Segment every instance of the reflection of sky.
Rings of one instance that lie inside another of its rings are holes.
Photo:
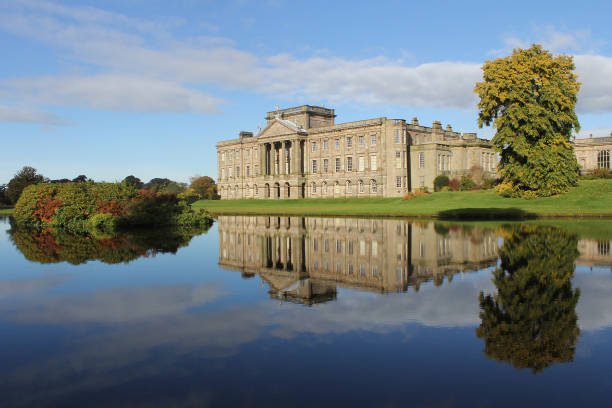
[[[4,334],[0,342],[0,391],[5,390],[17,402],[41,403],[47,395],[40,390],[23,395],[14,390],[38,384],[43,376],[54,398],[101,389],[109,389],[144,380],[179,378],[181,369],[191,377],[196,372],[203,376],[239,374],[246,369],[245,378],[271,376],[270,369],[288,359],[308,368],[310,358],[326,366],[325,361],[334,361],[350,371],[372,359],[371,353],[379,354],[390,372],[399,369],[393,361],[398,357],[407,367],[397,375],[409,377],[415,375],[409,367],[419,367],[425,379],[453,384],[449,376],[432,372],[443,369],[460,377],[468,373],[485,382],[475,368],[520,382],[530,377],[520,377],[510,368],[485,359],[481,354],[482,344],[473,331],[479,325],[478,294],[494,292],[489,270],[466,274],[436,288],[432,283],[422,284],[419,291],[384,295],[340,288],[336,301],[309,307],[269,299],[266,286],[262,287],[260,277],[244,280],[239,273],[218,269],[217,233],[214,226],[208,234],[194,238],[188,247],[180,248],[176,255],[163,254],[151,259],[138,259],[128,264],[108,265],[98,262],[75,266],[65,263],[42,265],[28,262],[0,233],[2,268],[0,275],[0,329]],[[586,370],[584,359],[595,362],[593,356],[609,361],[598,352],[607,342],[606,329],[589,336],[588,332],[612,326],[612,274],[579,269],[572,283],[582,291],[577,310],[584,336],[579,342],[575,367]],[[198,403],[214,394],[209,388],[202,387],[192,395]],[[539,384],[545,390],[548,373],[562,373],[567,367],[555,366],[548,369]],[[457,406],[441,396],[431,398],[431,406]],[[346,361],[349,355],[355,359],[354,350],[369,350],[360,361]],[[454,378],[464,383],[466,393],[470,385],[467,379]],[[463,358],[470,358],[470,366],[464,366]],[[260,358],[271,353],[272,361]],[[227,379],[218,384],[225,386],[232,381]],[[252,365],[248,367],[239,366],[248,360]],[[412,377],[415,384],[425,380]],[[364,370],[374,369],[366,364]]]

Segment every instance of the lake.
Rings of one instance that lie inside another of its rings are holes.
[[[37,233],[15,229],[7,216],[0,218],[0,407],[125,407],[310,406],[427,407],[608,406],[612,393],[612,233],[596,221],[577,221],[452,223],[410,220],[306,217],[222,216],[206,233],[196,236],[159,231],[115,237],[80,237],[48,231]]]

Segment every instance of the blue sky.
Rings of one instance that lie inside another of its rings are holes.
[[[609,135],[612,130],[612,47],[611,2],[560,2],[497,2],[316,1],[300,2],[280,0],[257,1],[135,0],[81,1],[7,0],[0,2],[0,45],[3,55],[0,65],[0,183],[5,183],[24,165],[32,166],[51,179],[85,174],[97,180],[115,181],[132,174],[146,181],[157,176],[183,181],[196,174],[216,176],[215,143],[236,136],[240,130],[255,130],[277,103],[280,107],[314,104],[335,108],[338,122],[385,116],[392,118],[419,118],[421,125],[437,120],[461,131],[477,131],[481,137],[491,137],[492,129],[477,129],[476,97],[471,89],[481,77],[480,67],[485,60],[507,55],[514,47],[540,43],[553,52],[574,55],[582,87],[577,108],[582,128],[581,137]]]

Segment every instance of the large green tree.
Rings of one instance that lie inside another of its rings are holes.
[[[570,140],[573,130],[579,130],[579,123],[575,111],[575,106],[580,85],[573,71],[575,67],[572,57],[564,55],[554,56],[539,45],[534,45],[528,49],[515,49],[510,56],[486,62],[483,66],[483,81],[476,84],[475,91],[479,96],[479,127],[492,125],[497,129],[492,141],[501,155],[498,170],[503,182],[498,186],[498,191],[506,196],[533,198],[561,194],[577,183],[578,166]]]
[[[29,166],[25,166],[8,182],[6,193],[13,204],[16,203],[25,187],[33,184],[37,184],[46,181],[45,177],[37,172],[35,168]]]
[[[580,332],[577,322],[576,307],[580,293],[578,289],[573,289],[571,280],[579,253],[577,249],[578,236],[556,227],[543,227],[532,225],[517,225],[504,229],[504,243],[499,252],[501,264],[494,273],[493,281],[498,292],[494,295],[479,293],[481,326],[476,330],[477,336],[485,341],[484,353],[488,357],[510,363],[518,368],[529,368],[536,374],[552,364],[572,361]]]

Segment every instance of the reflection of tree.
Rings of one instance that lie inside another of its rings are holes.
[[[573,275],[576,259],[579,254],[577,247],[577,237],[559,228],[521,225],[506,229],[504,243],[499,252],[501,265],[494,273],[493,281],[498,291],[495,296],[479,294],[481,326],[476,330],[477,336],[485,340],[484,352],[488,357],[513,364],[516,368],[529,368],[536,373],[557,362],[569,362],[573,360],[577,339],[580,334],[575,309],[580,294],[578,289],[574,290],[570,280]]]
[[[188,245],[193,236],[206,232],[211,226],[195,229],[178,228],[151,230],[141,229],[106,237],[97,237],[90,235],[75,234],[64,231],[22,229],[13,225],[13,228],[9,231],[12,241],[28,260],[41,263],[55,263],[65,261],[76,265],[92,260],[97,260],[111,264],[131,261],[140,257],[154,256],[159,253],[174,253],[181,247]]]

